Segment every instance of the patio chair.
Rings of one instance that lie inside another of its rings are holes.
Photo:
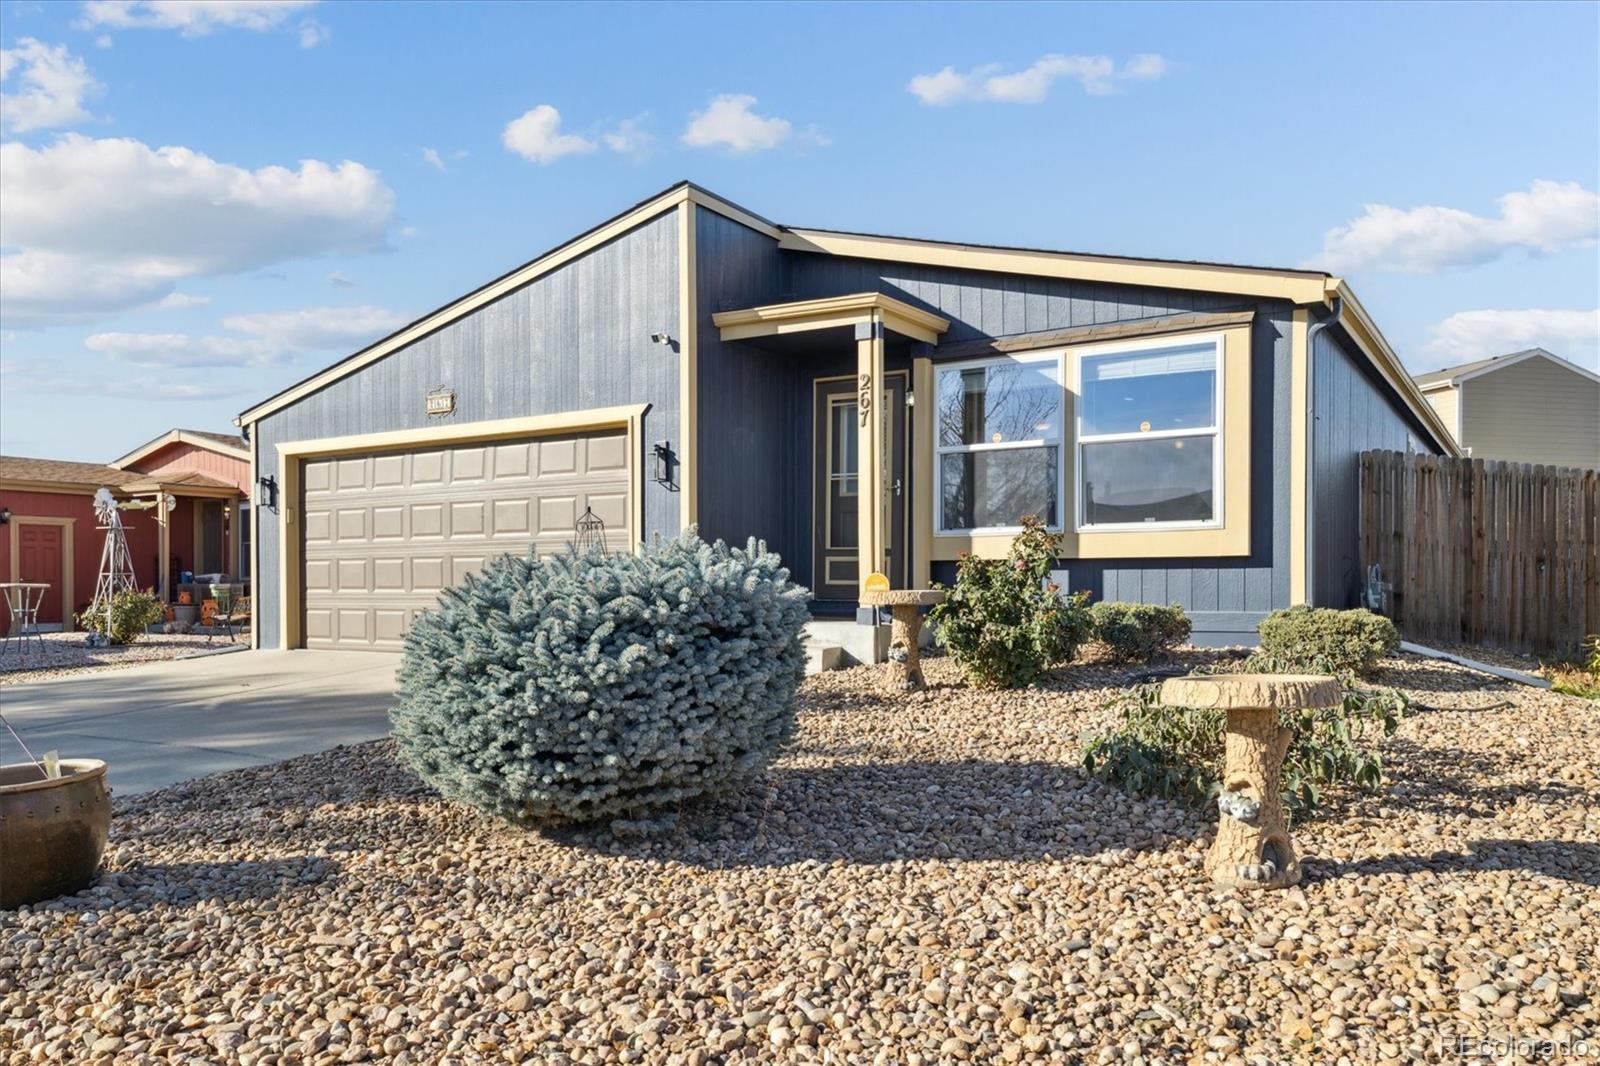
[[[237,629],[243,624],[249,622],[250,608],[249,596],[236,596],[234,586],[227,584],[214,584],[210,587],[210,596],[215,602],[215,608],[208,633],[207,644],[211,643],[216,634],[216,628],[220,626],[226,631],[230,643],[236,642]]]

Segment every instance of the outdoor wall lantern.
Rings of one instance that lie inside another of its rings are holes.
[[[5,507],[0,507],[0,525],[4,525],[8,524],[11,516],[11,512],[9,508]]]
[[[277,484],[275,478],[271,476],[259,476],[257,482],[256,505],[270,509],[275,509],[276,504]]]
[[[666,486],[671,486],[671,475],[672,455],[669,441],[659,441],[652,446],[654,461],[653,477],[657,483]]]

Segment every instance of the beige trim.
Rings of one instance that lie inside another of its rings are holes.
[[[883,527],[882,500],[884,475],[882,449],[882,401],[885,349],[881,311],[874,308],[867,326],[870,336],[857,339],[858,453],[858,490],[860,494],[858,512],[858,580],[864,582],[871,573],[884,571],[886,532]]]
[[[818,299],[798,301],[716,313],[712,317],[723,341],[729,342],[776,335],[868,323],[876,317],[887,329],[921,342],[935,344],[950,325],[948,320],[881,293],[867,292]]]
[[[940,349],[941,360],[985,359],[994,356],[1071,345],[1080,345],[1204,330],[1215,330],[1251,323],[1256,315],[1254,310],[1216,313],[1190,313],[1120,322],[1080,326],[957,343]]]
[[[1309,504],[1306,487],[1310,401],[1308,341],[1309,314],[1307,308],[1296,308],[1293,313],[1290,336],[1291,360],[1290,387],[1291,391],[1289,535],[1290,605],[1308,603],[1309,546],[1307,537]]]
[[[1102,531],[1076,531],[1067,517],[1076,513],[1076,416],[1078,372],[1077,359],[1080,353],[1101,345],[1081,345],[1062,348],[1063,386],[1067,390],[1062,452],[1064,493],[1062,499],[1062,559],[1119,559],[1247,556],[1250,552],[1251,490],[1250,481],[1251,443],[1251,327],[1246,323],[1223,330],[1208,330],[1196,335],[1223,338],[1222,406],[1223,498],[1220,502],[1222,525],[1212,528]],[[1013,538],[1013,533],[939,534],[933,529],[932,509],[938,505],[930,441],[918,446],[918,452],[931,466],[923,481],[928,493],[924,519],[927,524],[930,560],[951,561],[968,552],[986,558],[1004,558]],[[935,387],[929,369],[929,388]]]
[[[243,427],[300,400],[306,396],[381,359],[399,349],[554,270],[670,210],[689,204],[702,206],[775,239],[779,236],[778,228],[708,193],[684,182],[572,240],[541,257],[427,315],[415,323],[290,388],[242,412],[233,423]],[[679,338],[681,346],[692,337],[693,317],[679,326],[688,338]],[[680,309],[683,304],[680,282]],[[684,231],[692,235],[693,226]],[[684,254],[680,244],[680,263]],[[692,294],[688,306],[693,309]]]
[[[122,491],[121,486],[103,486],[99,484],[59,482],[36,482],[12,479],[0,479],[0,491],[32,492],[75,495],[93,495],[101,487],[110,487],[114,494]]]
[[[1414,380],[1405,370],[1401,361],[1364,308],[1342,279],[1330,279],[1329,296],[1338,295],[1344,300],[1344,306],[1339,323],[1354,340],[1387,383],[1394,389],[1417,419],[1430,433],[1446,455],[1460,456],[1464,453],[1431,404],[1427,402]]]
[[[12,580],[20,580],[20,525],[27,524],[62,528],[61,590],[62,594],[62,632],[72,632],[76,630],[75,611],[75,553],[74,534],[76,518],[48,516],[21,516],[13,514],[9,521],[9,561]]]
[[[914,399],[910,415],[907,478],[918,505],[910,510],[907,534],[911,554],[907,572],[912,588],[927,589],[931,581],[932,540],[934,508],[937,504],[933,457],[935,444],[932,431],[935,400],[933,365],[931,358],[921,357],[913,359],[911,394]]]
[[[307,458],[390,450],[412,450],[429,446],[618,428],[626,429],[629,460],[630,537],[636,546],[643,540],[643,487],[640,483],[642,420],[649,405],[635,404],[543,415],[287,442],[277,444],[277,475],[279,487],[279,562],[280,648],[297,648],[303,646],[301,551],[290,551],[291,541],[298,545],[302,461]],[[253,591],[257,576],[252,574]]]
[[[232,448],[218,441],[195,435],[178,429],[174,429],[107,464],[118,469],[124,469],[160,449],[176,443],[183,443],[242,460],[249,458],[249,454],[244,448]]]
[[[679,415],[678,478],[680,502],[680,526],[685,529],[697,522],[698,506],[698,394],[697,233],[695,201],[691,198],[680,203],[678,210],[680,232],[678,241],[679,301]]]
[[[1324,302],[1328,275],[1318,272],[1144,260],[1082,254],[980,247],[953,243],[792,228],[781,233],[778,246],[790,250],[860,258],[1138,286],[1189,289],[1290,300],[1302,304]]]

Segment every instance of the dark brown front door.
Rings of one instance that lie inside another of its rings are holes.
[[[857,601],[861,577],[858,564],[859,508],[868,503],[862,494],[871,490],[858,482],[860,428],[855,377],[816,379],[814,393],[814,434],[813,591],[819,600]],[[890,535],[886,573],[895,587],[904,587],[906,555],[906,394],[909,376],[902,370],[884,374],[885,387],[878,409],[884,419],[885,483],[876,503],[883,508]]]

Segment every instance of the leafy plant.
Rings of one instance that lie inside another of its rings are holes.
[[[1059,536],[1048,531],[1037,518],[1026,517],[1004,560],[989,560],[966,554],[958,561],[957,580],[944,602],[931,609],[930,618],[940,638],[971,684],[988,688],[1016,688],[1031,683],[1047,670],[1071,660],[1092,632],[1086,593],[1061,594],[1060,586],[1050,580],[1050,570],[1059,556]]]
[[[103,636],[110,644],[117,645],[132,643],[145,634],[149,627],[165,617],[165,607],[152,591],[126,589],[112,595],[109,628],[105,601],[93,601],[77,616],[77,625],[83,630]]]
[[[1084,752],[1084,765],[1095,777],[1134,793],[1157,795],[1197,808],[1214,801],[1222,786],[1226,711],[1210,709],[1169,707],[1159,701],[1159,682],[1130,689],[1113,703],[1122,716],[1119,729],[1092,737]],[[1382,783],[1383,763],[1376,746],[1394,734],[1410,703],[1399,689],[1359,689],[1346,677],[1340,706],[1281,713],[1278,721],[1294,733],[1282,767],[1282,800],[1292,823],[1313,818],[1329,789],[1345,787],[1374,791]],[[1263,660],[1245,666],[1256,671],[1271,663]]]
[[[1590,635],[1581,644],[1579,653],[1567,660],[1552,664],[1547,670],[1554,690],[1563,693],[1591,700],[1600,701],[1600,635]]]
[[[1147,662],[1162,655],[1188,638],[1191,632],[1191,625],[1181,606],[1101,601],[1093,605],[1091,612],[1095,637],[1106,649],[1113,660],[1119,662]]]
[[[795,729],[794,696],[806,666],[800,634],[808,618],[808,591],[792,583],[778,556],[753,539],[744,549],[705,544],[692,529],[634,555],[572,550],[547,558],[502,556],[441,598],[437,607],[419,617],[407,635],[392,723],[403,760],[445,796],[523,825],[606,820],[632,825],[655,824],[683,800],[734,786],[760,772]]]
[[[1400,643],[1399,634],[1392,621],[1365,609],[1339,610],[1299,605],[1271,612],[1259,625],[1261,651],[1291,672],[1367,674],[1382,657],[1395,651]]]

